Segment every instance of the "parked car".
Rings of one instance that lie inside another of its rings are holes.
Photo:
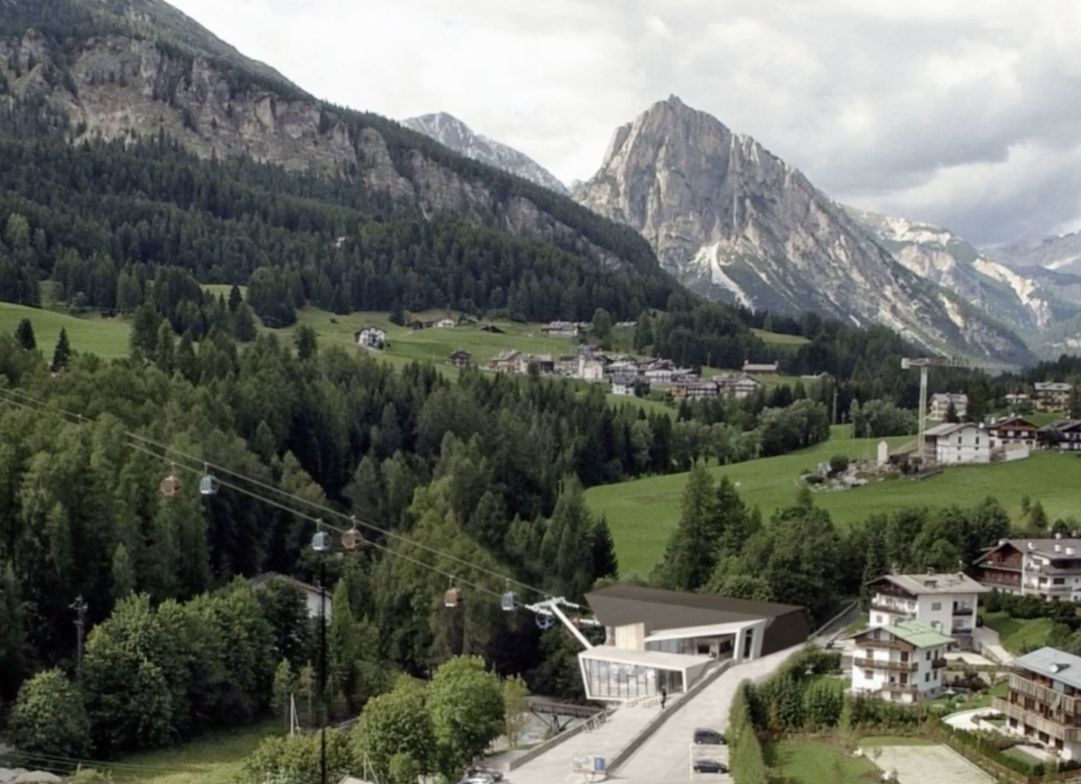
[[[470,767],[466,772],[466,777],[488,777],[493,782],[501,782],[503,779],[503,773],[498,770],[481,767]]]
[[[458,784],[496,784],[495,778],[487,773],[472,773],[467,775],[458,782]]]
[[[697,728],[694,732],[693,741],[695,744],[712,745],[723,745],[727,743],[724,735],[718,731],[708,728]]]
[[[728,769],[726,765],[716,760],[709,758],[703,758],[694,761],[693,768],[694,772],[705,773],[727,773]]]

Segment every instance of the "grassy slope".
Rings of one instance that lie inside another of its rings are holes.
[[[129,323],[122,319],[94,316],[78,317],[46,310],[36,309],[0,301],[0,332],[13,333],[21,319],[29,318],[33,327],[38,347],[46,356],[50,356],[62,328],[66,329],[72,348],[79,353],[93,353],[105,358],[126,357],[128,352]]]
[[[1022,495],[1040,500],[1051,519],[1077,513],[1076,477],[1081,469],[1076,457],[1039,451],[1027,460],[1006,464],[954,468],[929,479],[918,481],[895,479],[847,491],[815,493],[815,503],[829,511],[836,521],[846,524],[860,523],[874,513],[889,512],[905,506],[945,507],[954,504],[973,504],[987,495],[996,497],[1013,517],[1019,517]],[[686,474],[676,474],[593,488],[586,493],[592,511],[606,515],[614,538],[622,575],[647,575],[662,553],[668,536],[677,521]],[[725,474],[739,485],[739,493],[748,504],[759,507],[765,516],[795,499],[800,471],[841,452],[851,457],[874,458],[876,441],[841,437],[841,428],[835,428],[832,440],[798,453],[710,469],[716,477]],[[896,445],[906,438],[886,439]]]
[[[985,625],[993,629],[999,633],[1002,646],[1015,655],[1021,655],[1026,651],[1046,645],[1053,623],[1049,618],[1024,619],[1010,617],[1004,612],[982,613]]]
[[[218,784],[230,784],[239,772],[244,759],[253,752],[264,738],[277,732],[281,722],[271,721],[232,731],[216,731],[208,736],[174,748],[129,756],[120,761],[121,766],[130,765],[130,768],[118,767],[112,770],[113,779],[118,784]]]
[[[794,784],[868,784],[879,780],[879,769],[869,760],[863,757],[854,757],[838,744],[834,744],[825,739],[792,739],[779,741],[766,750],[773,769],[787,782]]]
[[[785,347],[793,349],[810,342],[806,337],[785,334],[772,332],[752,327],[751,331],[765,343],[770,346]]]

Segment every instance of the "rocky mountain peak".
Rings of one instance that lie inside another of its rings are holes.
[[[901,265],[837,204],[814,187],[806,177],[749,136],[734,133],[715,117],[689,106],[674,95],[655,104],[615,132],[598,174],[575,190],[575,197],[591,209],[638,229],[653,246],[663,266],[690,287],[707,296],[750,307],[795,315],[810,310],[859,325],[883,323],[925,347],[956,353],[1026,354],[1020,340],[938,287],[924,281]]]
[[[431,137],[445,146],[465,156],[523,178],[561,194],[569,193],[562,182],[534,160],[520,151],[475,132],[463,121],[447,113],[436,112],[402,120],[402,125]]]

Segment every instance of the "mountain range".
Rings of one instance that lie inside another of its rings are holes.
[[[552,245],[609,273],[641,280],[638,291],[659,303],[672,287],[666,274],[710,299],[793,316],[809,310],[859,326],[883,324],[928,350],[1025,362],[1033,356],[1017,334],[1038,335],[1062,326],[1056,345],[1070,345],[1081,279],[1060,271],[1013,271],[943,231],[846,209],[817,189],[802,173],[758,144],[672,96],[617,130],[595,177],[574,187],[573,200],[555,177],[527,156],[479,134],[448,114],[422,115],[399,124],[378,115],[349,110],[316,100],[269,66],[251,60],[161,0],[68,0],[39,4],[0,1],[0,100],[31,102],[61,126],[69,141],[170,137],[205,160],[246,157],[296,172],[354,179],[369,199],[429,216],[452,215],[488,229]],[[1011,265],[1039,253],[1017,249]],[[1057,249],[1047,257],[1069,266]]]

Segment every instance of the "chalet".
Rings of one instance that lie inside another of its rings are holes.
[[[527,373],[533,367],[539,374],[550,374],[555,372],[556,364],[554,358],[549,354],[530,354],[525,356],[525,365]]]
[[[663,687],[670,694],[686,691],[716,662],[752,660],[803,643],[811,632],[806,610],[797,606],[730,598],[712,594],[686,593],[617,583],[586,594],[587,602],[606,632],[604,644],[586,647],[578,656],[587,699],[618,702],[657,695]]]
[[[929,465],[953,465],[987,463],[991,462],[990,438],[974,423],[944,423],[926,430],[924,438],[924,452]]]
[[[740,399],[745,399],[762,387],[762,383],[748,374],[730,374],[724,376],[720,376],[715,379],[719,386],[719,393],[724,396]]]
[[[689,400],[699,400],[716,398],[719,394],[719,387],[716,381],[711,379],[696,379],[687,381],[683,388],[684,392],[682,396]]]
[[[1033,401],[1037,410],[1047,412],[1064,412],[1068,410],[1072,388],[1071,384],[1056,382],[1037,382],[1034,386]]]
[[[765,363],[757,363],[745,362],[742,368],[742,372],[746,374],[775,374],[779,373],[779,362]]]
[[[1054,422],[1039,429],[1038,434],[1038,440],[1041,445],[1051,449],[1056,449],[1062,451],[1081,451],[1081,420],[1075,419],[1068,419]]]
[[[968,398],[966,394],[960,393],[937,393],[932,395],[927,416],[931,419],[943,421],[947,419],[951,405],[958,420],[963,420],[967,415]]]
[[[472,364],[472,357],[471,353],[463,350],[458,350],[451,353],[448,358],[448,362],[454,367],[461,368],[470,367]]]
[[[608,364],[605,369],[606,373],[613,375],[624,375],[629,374],[638,375],[638,366],[635,361],[621,358]]]
[[[1081,600],[1081,539],[1057,536],[1053,538],[1031,539],[1003,539],[976,560],[973,565],[977,579],[983,585],[1013,594],[1037,596],[1046,600]]]
[[[901,620],[914,620],[953,638],[953,644],[962,649],[971,649],[973,630],[976,625],[979,594],[991,592],[989,588],[962,573],[888,574],[866,583],[871,594],[869,619],[872,625],[889,626]]]
[[[913,620],[902,620],[889,625],[874,626],[853,636],[855,648],[851,678],[852,691],[857,694],[873,694],[890,701],[914,703],[936,695],[945,687],[943,676],[947,662],[944,655],[952,641],[950,637],[926,625]]]
[[[1012,410],[1016,410],[1030,405],[1031,403],[1030,396],[1025,393],[1009,393],[1005,395],[1006,405]]]
[[[489,361],[488,366],[490,370],[499,373],[515,374],[525,372],[527,368],[524,355],[520,351],[513,349],[508,349],[498,353]]]
[[[1044,647],[1014,659],[1012,672],[1009,677],[1006,697],[992,700],[992,709],[1005,717],[1004,730],[1025,737],[1028,741],[1041,744],[1057,758],[1073,761],[1081,760],[1081,657],[1049,647]]]
[[[993,450],[997,448],[1009,445],[1021,445],[1031,448],[1036,448],[1038,428],[1033,424],[1022,417],[1014,416],[1008,416],[985,424],[984,428],[990,439],[990,445]]]
[[[444,318],[435,322],[434,326],[437,328],[452,328],[456,326],[454,320],[450,318]]]
[[[611,377],[611,392],[616,395],[623,396],[635,396],[637,387],[640,383],[637,375],[627,374],[613,374]]]
[[[370,349],[381,350],[387,347],[389,344],[385,330],[381,328],[373,326],[368,326],[354,333],[355,343],[359,346]]]
[[[578,356],[576,355],[562,355],[557,358],[555,362],[556,371],[559,375],[572,377],[576,375],[578,370]]]
[[[578,336],[579,332],[579,328],[577,324],[573,322],[563,321],[553,321],[542,326],[541,331],[545,334],[551,337],[561,337],[574,338]]]

